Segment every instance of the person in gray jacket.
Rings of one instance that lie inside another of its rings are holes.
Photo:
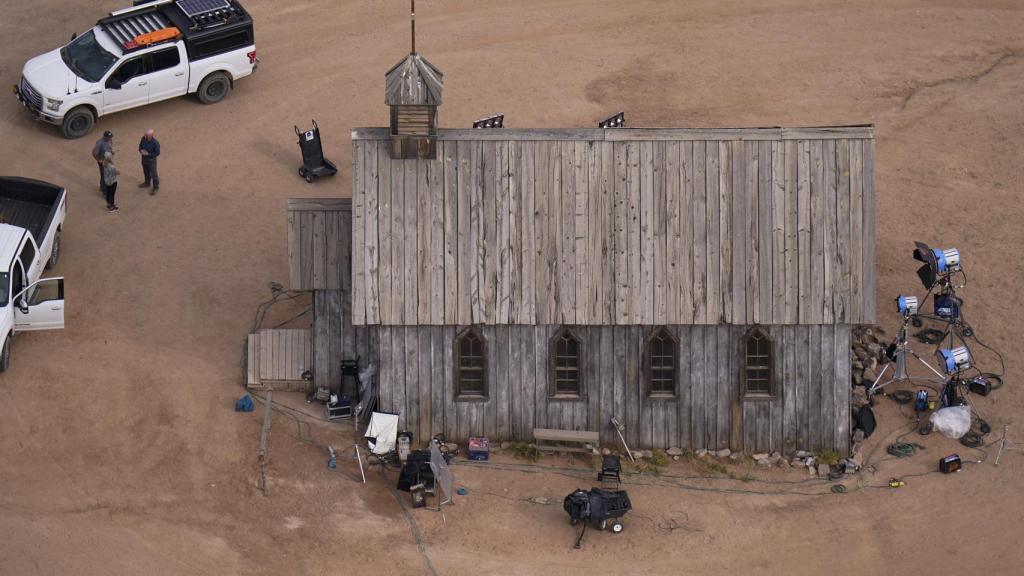
[[[117,212],[119,209],[115,202],[115,197],[119,172],[113,162],[113,152],[105,152],[102,164],[104,190],[104,194],[107,202],[107,208],[108,212]]]

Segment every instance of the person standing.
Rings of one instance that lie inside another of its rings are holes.
[[[137,186],[140,188],[145,188],[152,185],[152,189],[149,195],[155,195],[159,190],[159,178],[157,168],[157,159],[161,153],[159,141],[155,137],[153,129],[148,129],[139,144],[139,149],[144,177],[144,181]]]
[[[117,179],[119,172],[113,162],[113,152],[105,152],[102,164],[104,193],[107,203],[107,208],[108,212],[116,212],[120,209],[115,205],[115,197],[117,186]]]
[[[100,184],[99,188],[101,192],[105,192],[104,179],[104,162],[105,154],[114,152],[112,147],[113,133],[108,130],[103,133],[101,139],[97,140],[92,151],[92,155],[99,168],[100,180]]]

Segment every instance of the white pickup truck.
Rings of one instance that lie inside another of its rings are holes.
[[[259,61],[256,55],[252,18],[236,0],[154,0],[111,13],[88,31],[75,37],[65,46],[29,60],[23,68],[21,81],[14,88],[14,92],[23,105],[42,121],[59,125],[65,138],[80,138],[91,130],[98,117],[194,92],[205,105],[219,102],[230,92],[235,81],[256,72]]]
[[[60,235],[66,215],[66,192],[62,187],[35,180],[0,176],[0,333],[3,342],[0,351],[0,372],[6,371],[11,361],[11,347],[14,334],[26,331],[60,329],[64,327],[64,278],[39,279],[44,269],[49,269],[56,264],[60,253]]]

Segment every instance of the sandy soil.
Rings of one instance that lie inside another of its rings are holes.
[[[284,202],[287,197],[348,195],[349,127],[384,124],[383,73],[409,49],[404,2],[246,0],[256,22],[262,69],[214,108],[183,98],[102,119],[97,128],[114,130],[124,172],[117,215],[105,214],[89,152],[93,138],[65,142],[54,130],[35,122],[9,96],[0,107],[0,172],[60,182],[72,196],[59,272],[68,278],[68,330],[18,337],[12,371],[0,377],[0,574],[263,574],[428,573],[399,507],[379,479],[364,487],[351,482],[352,466],[329,472],[320,444],[345,445],[340,427],[313,426],[313,444],[299,439],[294,421],[277,415],[271,438],[270,497],[256,490],[256,450],[261,414],[234,414],[231,403],[239,394],[241,343],[270,281],[286,282]],[[1021,181],[1024,73],[1024,8],[1019,2],[766,0],[762,2],[526,0],[511,3],[435,0],[421,5],[418,46],[447,75],[442,125],[465,126],[474,118],[501,110],[510,126],[590,126],[605,114],[625,108],[633,126],[747,126],[873,123],[877,126],[878,297],[883,325],[895,322],[886,304],[900,291],[916,290],[912,240],[960,247],[970,275],[967,315],[984,340],[1008,354],[1007,387],[978,405],[997,430],[1010,423],[1011,436],[1023,444],[1019,306],[1014,300],[1024,279]],[[805,496],[828,488],[793,471],[744,481],[664,478],[630,486],[636,509],[621,536],[593,532],[582,551],[571,550],[573,532],[557,502],[590,476],[556,470],[526,472],[456,466],[457,482],[471,491],[443,514],[415,511],[426,554],[439,574],[754,573],[1019,573],[1024,554],[1017,546],[1024,513],[1024,455],[1011,452],[997,469],[989,459],[954,476],[914,476],[903,489],[864,488],[845,495]],[[0,7],[0,79],[14,84],[25,59],[54,47],[124,2],[73,0],[10,0]],[[341,174],[311,187],[299,180],[292,126],[317,117]],[[163,191],[156,198],[135,191],[134,141],[151,126],[163,143]],[[895,476],[932,470],[939,456],[962,447],[932,435],[924,453],[909,461],[883,461],[853,484],[878,485]],[[906,420],[886,401],[874,445]],[[707,466],[679,462],[665,474],[682,477],[708,473]],[[729,465],[731,475],[744,479],[747,465]],[[527,501],[546,496],[555,506]]]

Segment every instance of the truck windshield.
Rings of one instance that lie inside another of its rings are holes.
[[[91,82],[98,82],[117,60],[117,57],[102,47],[95,37],[95,32],[91,29],[60,50],[64,62],[76,75]]]
[[[6,306],[8,302],[10,294],[9,293],[10,284],[9,273],[3,271],[0,275],[0,306]]]

